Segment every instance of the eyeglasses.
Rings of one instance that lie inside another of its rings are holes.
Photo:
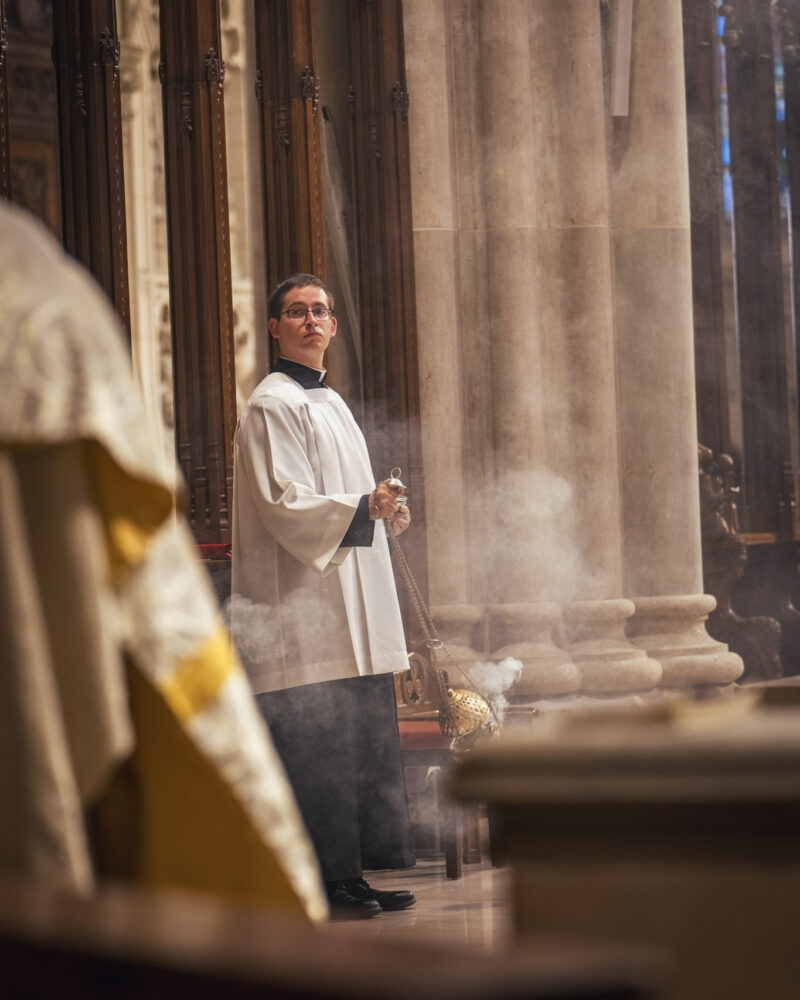
[[[292,321],[304,320],[310,311],[315,320],[322,321],[330,318],[333,314],[333,310],[327,307],[322,306],[304,307],[295,306],[283,311],[280,315],[287,315]]]

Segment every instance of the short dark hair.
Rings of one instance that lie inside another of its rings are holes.
[[[333,312],[334,306],[334,297],[330,290],[321,279],[312,274],[296,273],[286,278],[272,290],[268,298],[268,319],[279,319],[283,310],[284,298],[291,289],[312,286],[318,287],[326,293],[329,307]]]

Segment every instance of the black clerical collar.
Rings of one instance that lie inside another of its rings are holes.
[[[288,359],[280,357],[272,370],[286,374],[295,380],[305,389],[326,387],[326,381],[327,371],[316,369]]]

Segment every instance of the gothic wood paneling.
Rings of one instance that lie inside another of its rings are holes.
[[[357,227],[358,286],[363,344],[362,364],[365,407],[365,432],[378,479],[388,475],[393,466],[402,467],[402,478],[408,487],[415,528],[406,537],[407,556],[423,593],[427,593],[424,487],[419,420],[420,411],[409,159],[408,106],[404,57],[402,5],[398,0],[349,0],[352,86],[351,104]],[[417,639],[416,623],[406,618],[410,633]]]
[[[60,203],[60,152],[56,77],[52,56],[53,30],[52,5],[44,1],[22,5],[5,0],[4,8],[8,21],[6,61],[10,160],[10,188],[13,202],[33,213],[60,239],[62,229]]]
[[[319,87],[314,60],[311,0],[263,0],[255,5],[256,97],[259,107],[267,283],[270,289],[293,272],[313,273],[325,280],[324,239],[319,131]]]
[[[707,0],[683,0],[683,15],[691,210],[691,231],[694,328],[698,423],[698,437],[716,452],[731,453],[731,447],[720,236],[722,207],[719,93],[717,78],[716,11]]]
[[[62,238],[66,249],[92,272],[114,303],[130,341],[130,320],[119,69],[120,48],[117,36],[115,0],[63,0],[53,4],[53,50],[57,76],[61,163]]]
[[[198,0],[189,4],[160,0],[161,62],[159,69],[162,84],[175,411],[176,448],[188,489],[187,514],[198,542],[223,544],[230,541],[229,502],[232,486],[232,440],[235,421],[232,302],[223,92],[224,66],[221,57],[219,0]]]
[[[795,522],[793,474],[789,444],[789,411],[785,320],[782,278],[778,156],[771,0],[730,0],[721,7],[726,16],[725,34],[735,231],[737,308],[742,386],[742,412],[744,436],[743,477],[743,528],[746,533],[771,534],[782,540],[794,538]]]
[[[0,196],[10,200],[11,196],[11,159],[8,102],[8,84],[7,61],[8,33],[8,21],[5,6],[5,0],[0,0]]]

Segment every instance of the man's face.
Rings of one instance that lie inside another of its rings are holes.
[[[336,320],[334,316],[324,319],[316,319],[312,313],[312,309],[329,308],[327,295],[324,290],[313,285],[291,288],[284,296],[280,318],[269,318],[268,325],[271,335],[279,341],[281,355],[287,359],[317,368],[322,368],[324,353],[336,331]],[[286,310],[306,310],[302,318],[292,318]]]

